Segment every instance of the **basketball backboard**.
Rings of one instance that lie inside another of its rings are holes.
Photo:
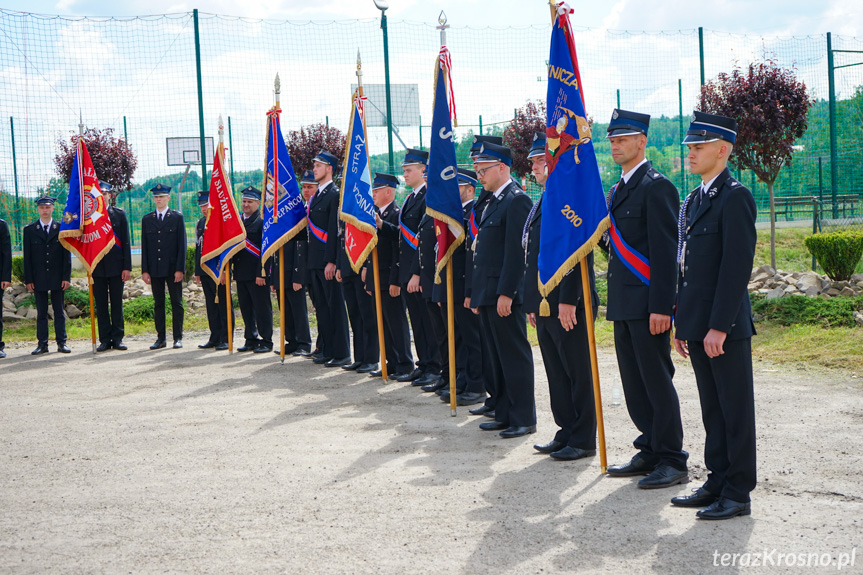
[[[166,138],[167,158],[167,166],[197,165],[201,165],[200,152],[200,138],[196,137],[174,137],[170,138]],[[205,155],[206,165],[212,165],[214,156],[214,139],[208,136],[205,140],[206,151]]]

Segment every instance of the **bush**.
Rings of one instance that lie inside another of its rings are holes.
[[[836,297],[828,299],[794,295],[769,300],[760,295],[751,295],[753,314],[764,316],[765,320],[777,323],[784,326],[799,324],[808,325],[817,325],[823,327],[855,327],[855,322],[853,315],[856,310],[863,308],[863,297]]]
[[[64,301],[65,305],[74,305],[85,314],[89,314],[90,310],[89,301],[89,291],[72,286],[70,286],[64,293]]]
[[[24,283],[24,267],[23,256],[14,256],[11,261],[12,267],[12,274],[13,278],[17,279],[20,283]]]
[[[154,317],[154,300],[153,296],[142,296],[125,302],[124,307],[124,316],[125,320],[133,322],[141,323],[153,321]],[[172,320],[172,316],[169,296],[166,293],[166,321],[169,325]],[[185,300],[183,303],[185,308]]]
[[[184,278],[186,282],[192,281],[194,276],[195,268],[195,246],[193,245],[191,246],[187,246],[187,253],[185,271],[185,276]]]
[[[835,281],[842,281],[850,279],[858,263],[863,255],[863,232],[844,231],[843,232],[823,233],[814,234],[804,239],[804,244],[828,276]]]

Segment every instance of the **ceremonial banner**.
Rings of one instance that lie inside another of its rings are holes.
[[[548,69],[546,162],[548,167],[540,241],[539,264],[539,285],[541,296],[546,297],[575,265],[592,251],[609,225],[608,211],[584,105],[581,81],[569,17],[572,10],[564,4],[560,4],[553,24]]]
[[[83,139],[79,137],[75,157],[71,172],[68,197],[60,225],[59,240],[66,249],[77,255],[90,274],[102,258],[115,244],[115,236],[92,162]]]
[[[455,249],[465,240],[463,218],[463,211],[458,182],[457,164],[450,109],[454,110],[454,103],[448,101],[447,84],[450,77],[451,60],[446,46],[442,46],[435,64],[435,89],[428,170],[427,213],[435,219],[435,232],[437,240],[437,261],[435,273],[435,283],[440,283],[440,272],[446,265]]]
[[[282,246],[306,226],[306,210],[281,131],[279,117],[280,109],[274,108],[268,111],[266,165],[263,188],[265,197],[261,205],[261,213],[263,221],[263,235],[261,249],[261,261],[264,262]]]
[[[345,222],[345,249],[350,265],[355,272],[359,273],[370,253],[377,243],[377,232],[372,194],[370,170],[362,112],[362,96],[355,94],[351,122],[346,140],[345,155],[343,164],[342,185],[339,213],[339,218]]]
[[[215,155],[209,191],[209,203],[211,208],[207,216],[201,249],[201,268],[218,284],[223,272],[231,257],[245,247],[246,232],[243,225],[224,170],[224,145],[220,141]]]

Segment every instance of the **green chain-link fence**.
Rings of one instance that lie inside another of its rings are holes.
[[[202,124],[207,137],[217,138],[217,117],[225,116],[225,144],[231,149],[233,186],[259,185],[263,163],[266,110],[273,105],[273,79],[278,71],[282,81],[281,106],[283,132],[320,122],[346,130],[358,50],[362,57],[365,89],[379,117],[368,129],[373,171],[397,170],[405,146],[427,146],[432,99],[433,66],[440,40],[434,24],[390,22],[383,31],[379,19],[328,23],[267,21],[193,13],[122,19],[48,17],[0,10],[0,216],[11,224],[14,245],[20,244],[20,227],[36,218],[32,199],[45,190],[65,199],[65,187],[53,168],[57,140],[77,132],[80,113],[87,128],[111,128],[129,143],[139,159],[133,189],[121,195],[118,203],[129,212],[134,244],[138,242],[140,216],[154,208],[147,190],[159,181],[178,188],[186,167],[167,165],[166,138],[200,138]],[[588,113],[594,120],[595,141],[604,183],[609,186],[620,176],[602,136],[612,109],[617,106],[652,114],[648,156],[685,194],[696,182],[686,169],[685,150],[679,146],[702,82],[758,59],[771,58],[784,67],[794,67],[816,101],[809,116],[809,128],[776,183],[779,221],[813,221],[813,206],[818,205],[822,226],[857,226],[863,213],[863,64],[863,39],[825,35],[792,38],[735,35],[702,30],[644,33],[576,29],[576,40]],[[501,133],[516,110],[528,100],[544,100],[550,25],[499,29],[463,27],[455,23],[446,36],[453,60],[453,83],[459,124],[454,133],[463,143],[478,133]],[[192,166],[180,202],[175,195],[173,205],[189,215],[189,227],[197,217],[194,194],[204,187],[199,166]],[[768,217],[766,186],[745,171],[736,175],[754,190],[762,222]],[[387,63],[392,86],[393,156],[390,162],[384,84]],[[459,161],[467,165],[467,145],[459,146]],[[384,57],[384,31],[388,36],[388,63]],[[528,183],[529,193],[540,192]]]

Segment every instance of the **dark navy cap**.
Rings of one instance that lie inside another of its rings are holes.
[[[508,166],[511,166],[512,160],[512,156],[510,148],[502,145],[498,145],[491,143],[483,143],[480,148],[474,160],[476,163],[487,162],[501,162]]]
[[[709,143],[721,139],[733,144],[735,143],[737,132],[737,124],[736,120],[732,118],[704,113],[705,112],[694,111],[690,126],[685,137],[681,144]]]
[[[197,203],[198,206],[201,207],[205,206],[209,204],[209,194],[203,192],[198,194]]]
[[[332,154],[324,150],[320,150],[313,160],[313,161],[328,164],[332,166],[333,170],[337,170],[339,162],[337,158]]]
[[[470,158],[474,158],[479,151],[481,144],[486,143],[490,143],[498,145],[503,145],[503,140],[501,136],[495,136],[475,135],[473,141],[472,145],[470,149]]]
[[[649,127],[650,115],[618,109],[614,109],[613,113],[607,129],[607,138],[640,134],[647,135]]]
[[[313,184],[317,185],[317,181],[315,179],[313,170],[305,170],[302,175],[301,184]]]
[[[109,183],[105,181],[99,180],[99,186],[101,191],[104,192],[111,192],[112,188],[112,187]]]
[[[37,206],[40,205],[54,205],[57,199],[46,195],[36,198],[35,202]]]
[[[171,187],[162,184],[158,184],[154,187],[150,189],[151,192],[154,197],[158,196],[169,195],[171,191]]]
[[[249,186],[242,191],[242,199],[248,199],[258,201],[260,201],[262,196],[261,191],[256,188],[252,186]]]
[[[527,156],[528,159],[541,156],[545,156],[546,140],[546,134],[543,132],[535,132],[534,137],[531,148]]]
[[[420,164],[424,165],[428,163],[429,153],[425,151],[414,149],[407,149],[405,157],[401,166],[416,165]]]
[[[474,171],[462,168],[458,168],[458,183],[461,185],[465,184],[471,186],[476,187],[477,183],[477,177]]]
[[[385,187],[389,187],[398,188],[399,184],[399,180],[396,176],[386,173],[375,173],[372,189],[377,189]]]

